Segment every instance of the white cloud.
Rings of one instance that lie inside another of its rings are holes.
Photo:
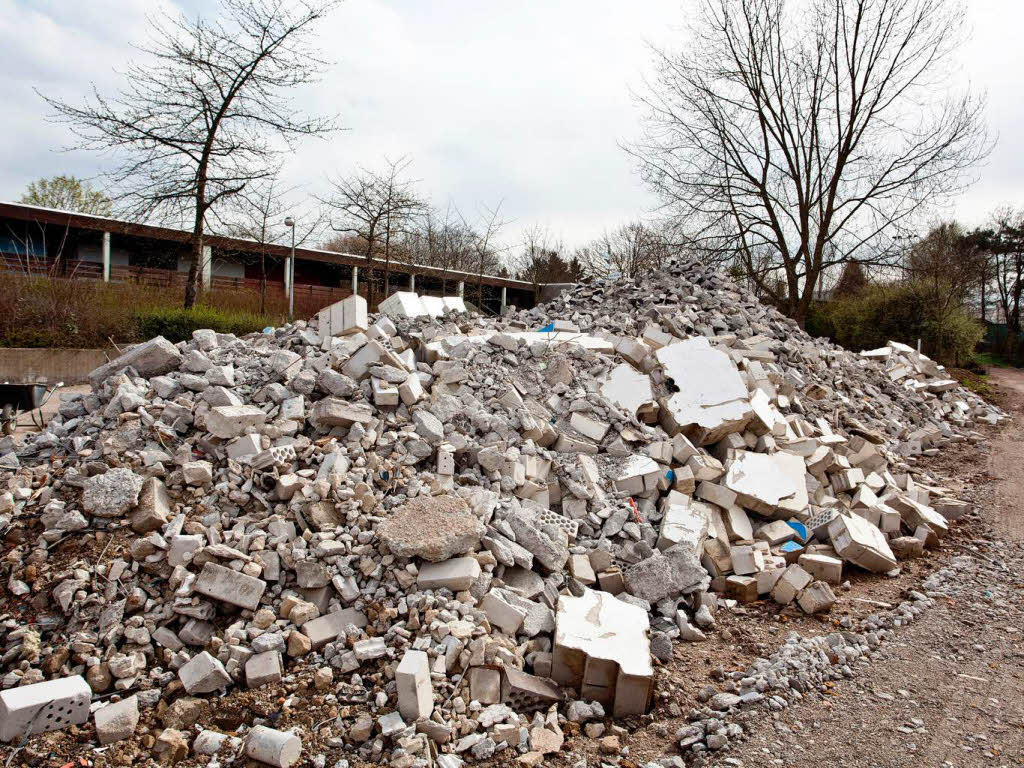
[[[521,229],[539,222],[573,244],[642,213],[652,202],[617,143],[637,135],[639,114],[628,92],[639,85],[650,64],[645,41],[661,44],[673,40],[685,19],[681,0],[646,0],[643,4],[600,0],[557,0],[528,4],[511,0],[448,0],[432,4],[411,0],[348,0],[321,29],[324,51],[335,62],[321,83],[296,96],[298,107],[320,113],[338,113],[347,130],[324,141],[304,142],[286,167],[289,180],[313,191],[323,191],[325,173],[346,173],[358,164],[378,166],[383,156],[411,155],[414,175],[438,205],[452,198],[470,215],[479,204],[504,200],[503,214],[516,220],[505,237],[514,240]],[[0,199],[14,199],[33,178],[66,172],[88,175],[102,167],[100,158],[56,151],[70,140],[65,128],[44,122],[46,108],[32,87],[74,98],[95,81],[102,90],[117,87],[113,68],[122,68],[133,53],[130,43],[144,40],[148,0],[0,0],[0,98],[6,106],[0,137],[7,151],[0,155]],[[1024,124],[1024,106],[1018,98],[1024,76],[1024,52],[1014,38],[1024,11],[1012,0],[970,0],[969,17],[975,35],[962,52],[965,76],[989,93],[989,121],[1001,140],[979,182],[955,209],[972,224],[1000,201],[1024,202],[1024,157],[1015,140]],[[178,0],[190,11],[213,8],[213,0]]]

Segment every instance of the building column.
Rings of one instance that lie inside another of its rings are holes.
[[[416,288],[416,276],[414,273],[410,273],[409,280],[409,292],[415,292]]]
[[[359,268],[354,266],[352,269],[351,286],[352,294],[355,295],[358,293],[358,288],[359,278],[358,280]]]
[[[288,296],[290,291],[291,263],[291,256],[286,256],[284,264],[284,286],[285,296]]]
[[[110,278],[111,254],[111,233],[107,232],[102,232],[102,239],[101,253],[102,257],[102,278],[103,282],[109,282]]]
[[[465,286],[464,281],[460,280],[457,284],[457,294],[459,298],[464,298],[464,290]]]
[[[502,285],[501,292],[501,311],[504,312],[507,304],[507,287]]]
[[[210,291],[212,283],[212,246],[207,245],[202,247],[202,285],[204,290]]]

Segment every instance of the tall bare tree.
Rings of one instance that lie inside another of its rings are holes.
[[[968,172],[991,148],[982,123],[982,101],[968,93],[947,96],[952,57],[964,24],[959,0],[702,0],[685,52],[657,51],[657,77],[640,100],[646,114],[643,137],[626,149],[636,158],[643,179],[659,194],[665,211],[685,224],[689,242],[711,256],[740,257],[760,291],[795,318],[805,318],[822,272],[855,257],[863,264],[894,258],[894,249],[878,246],[901,227],[909,226],[927,205],[962,189]]]
[[[477,274],[477,306],[483,311],[483,277],[485,273],[491,274],[501,266],[501,256],[504,249],[497,245],[498,235],[508,222],[500,217],[502,202],[494,206],[481,205],[479,220],[479,230],[461,218],[464,229],[472,233],[472,249],[474,257],[473,269]]]
[[[383,170],[377,171],[360,168],[351,175],[330,180],[332,192],[321,200],[332,212],[337,219],[330,224],[333,230],[355,236],[365,244],[365,251],[368,292],[367,300],[372,306],[375,292],[374,260],[379,255],[384,257],[384,293],[388,294],[393,240],[398,240],[408,229],[412,220],[426,209],[426,204],[416,191],[416,182],[405,176],[411,164],[411,158],[403,157],[393,162],[385,158]]]
[[[316,240],[321,236],[326,225],[326,218],[322,209],[313,209],[302,206],[295,196],[296,188],[282,186],[277,173],[270,177],[253,182],[242,192],[232,199],[230,210],[224,215],[228,220],[224,230],[230,235],[255,241],[259,246],[256,257],[260,270],[260,314],[266,314],[267,274],[269,245],[292,245],[292,230],[284,225],[284,219],[290,215],[294,220],[294,242],[297,247]]]
[[[219,0],[219,17],[212,19],[164,14],[151,18],[152,40],[140,49],[145,59],[125,70],[126,86],[114,96],[104,96],[94,87],[92,99],[79,106],[45,94],[40,94],[80,139],[79,148],[115,152],[121,161],[111,176],[121,191],[120,198],[132,215],[192,221],[191,260],[184,306],[191,307],[200,295],[204,238],[208,220],[225,200],[244,191],[255,180],[271,177],[278,157],[297,137],[322,135],[335,129],[334,119],[299,115],[289,95],[295,87],[315,82],[326,65],[311,42],[314,27],[340,0]]]

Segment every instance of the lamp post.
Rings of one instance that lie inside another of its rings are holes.
[[[284,221],[284,225],[290,228],[292,237],[291,252],[288,268],[288,316],[290,321],[294,319],[294,290],[295,268],[295,220],[289,215]]]

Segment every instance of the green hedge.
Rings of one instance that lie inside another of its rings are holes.
[[[159,307],[152,307],[137,311],[134,318],[141,338],[148,339],[160,335],[173,342],[177,342],[191,339],[193,331],[200,329],[210,329],[222,333],[232,333],[239,336],[260,331],[267,325],[266,319],[256,314],[229,311],[206,306],[197,306],[190,309]]]
[[[943,363],[961,365],[971,358],[975,348],[984,335],[984,327],[957,305],[943,310],[941,295],[934,286],[910,282],[871,287],[853,296],[834,301],[814,311],[807,320],[806,327],[809,333],[828,337],[849,349],[856,351],[884,346],[890,339],[914,346],[920,338],[923,352]]]

